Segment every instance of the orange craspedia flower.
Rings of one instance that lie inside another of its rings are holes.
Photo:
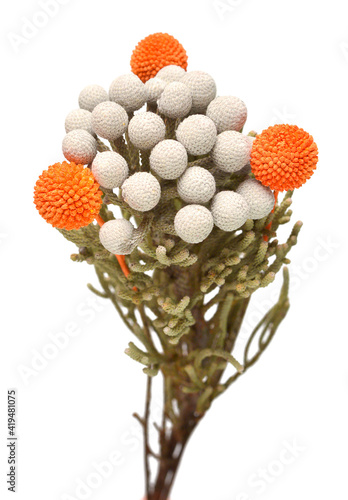
[[[148,36],[139,42],[132,54],[130,63],[132,71],[144,82],[155,76],[159,70],[165,66],[172,65],[180,66],[186,70],[188,57],[184,48],[174,37],[166,33],[156,33]]]
[[[54,164],[42,173],[36,183],[34,190],[34,202],[41,216],[49,223],[56,228],[69,230],[76,229],[89,225],[99,213],[102,202],[102,193],[99,189],[99,185],[96,181],[90,169],[74,163],[63,162]]]
[[[276,125],[270,127],[257,136],[253,144],[251,155],[251,168],[256,178],[263,184],[277,191],[292,190],[299,187],[307,181],[312,175],[316,167],[318,160],[318,148],[311,135],[295,125]]]

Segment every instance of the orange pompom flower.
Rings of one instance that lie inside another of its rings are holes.
[[[276,191],[292,190],[301,186],[311,177],[316,167],[318,160],[318,148],[311,135],[295,125],[276,125],[270,127],[257,136],[253,144],[250,163],[252,171],[257,179],[264,185]]]
[[[99,185],[96,181],[90,169],[74,163],[62,162],[64,163],[57,163],[51,166],[41,174],[34,188],[34,202],[41,216],[49,223],[56,228],[69,230],[74,229],[78,229],[88,225],[98,216],[102,202],[102,193],[99,189]]]
[[[138,43],[132,54],[130,63],[132,72],[138,76],[144,83],[148,80],[156,75],[161,68],[170,65],[176,65],[181,67],[186,70],[188,57],[184,48],[174,37],[166,33],[156,33],[148,36]]]

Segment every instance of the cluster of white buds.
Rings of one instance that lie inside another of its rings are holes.
[[[69,112],[65,122],[66,135],[63,141],[63,153],[68,160],[79,164],[88,165],[100,186],[108,190],[119,188],[122,203],[138,213],[153,211],[154,218],[164,190],[173,187],[175,195],[162,203],[159,217],[165,213],[165,203],[168,203],[168,213],[173,214],[173,225],[176,235],[187,243],[196,244],[205,240],[215,227],[228,232],[238,230],[249,219],[262,219],[270,213],[274,205],[274,194],[248,173],[253,137],[241,133],[247,118],[247,110],[243,101],[233,96],[216,96],[216,83],[210,75],[202,71],[186,72],[182,67],[170,65],[163,68],[144,84],[137,76],[132,73],[120,76],[113,81],[108,92],[98,85],[89,85],[79,94],[79,109]],[[128,220],[116,219],[105,223],[100,232],[101,242],[110,252],[128,254],[133,248],[130,241],[136,228]],[[237,172],[242,181],[235,190],[224,187]],[[111,148],[102,143],[105,139],[110,142]]]

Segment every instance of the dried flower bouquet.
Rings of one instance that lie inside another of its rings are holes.
[[[143,416],[136,415],[144,431],[146,494],[148,500],[167,500],[183,453],[192,433],[215,399],[219,396],[257,361],[270,342],[289,308],[288,288],[289,284],[288,253],[295,244],[302,224],[297,221],[284,244],[277,241],[277,229],[290,221],[293,190],[301,186],[312,175],[318,160],[317,147],[309,133],[293,125],[275,125],[260,133],[242,133],[247,117],[247,110],[243,101],[234,96],[217,96],[215,80],[204,71],[187,71],[187,55],[181,44],[169,34],[157,33],[142,40],[134,50],[131,60],[132,72],[115,78],[108,92],[98,85],[89,85],[79,95],[79,108],[68,114],[65,124],[66,134],[63,140],[63,151],[66,161],[52,165],[39,178],[35,187],[34,200],[40,215],[79,249],[71,258],[94,266],[101,288],[89,287],[98,296],[111,300],[125,324],[136,338],[125,351],[131,358],[143,365],[147,380],[145,411]],[[249,335],[242,360],[237,360],[233,353],[252,293],[271,284],[282,268],[284,281],[278,300]],[[162,421],[156,423],[159,438],[157,450],[149,440],[152,379],[160,373],[163,378],[164,395]],[[154,457],[158,465],[154,475],[150,468],[150,457]],[[286,194],[279,200],[278,191]],[[232,365],[234,372],[225,371]]]

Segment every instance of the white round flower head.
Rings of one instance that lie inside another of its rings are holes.
[[[214,195],[216,191],[216,185],[214,176],[206,169],[198,166],[194,166],[188,168],[180,178],[177,184],[177,191],[182,200],[188,203],[203,204],[208,202]]]
[[[261,219],[269,214],[272,210],[274,206],[275,200],[274,195],[272,191],[269,187],[263,186],[257,179],[249,178],[239,185],[236,191],[239,194],[246,200],[249,206],[249,213],[248,218],[255,219]]]
[[[104,152],[98,153],[92,164],[92,173],[99,184],[104,188],[113,189],[121,186],[128,176],[129,171],[127,161],[119,154],[112,151],[106,151]]]
[[[159,183],[155,176],[150,173],[144,172],[137,172],[129,177],[122,185],[122,194],[123,198],[129,206],[135,210],[143,212],[153,209],[159,202],[161,195],[161,188]]]
[[[102,226],[99,232],[99,236],[101,244],[110,252],[114,254],[121,255],[126,255],[131,253],[131,240],[134,231],[134,227],[131,222],[125,219],[115,219],[107,222]]]
[[[159,99],[167,84],[167,82],[166,82],[160,78],[156,77],[150,79],[145,82],[146,100],[146,102],[153,104],[156,104],[158,99]]]
[[[187,153],[185,147],[179,142],[175,140],[169,139],[160,142],[152,149],[150,157],[150,167],[157,175],[164,179],[171,180],[176,179],[181,176],[187,167],[188,161]]]
[[[249,205],[241,195],[232,191],[222,191],[213,198],[211,209],[215,225],[225,231],[233,231],[240,228],[245,223],[249,216]]]
[[[164,115],[170,118],[181,118],[187,115],[191,109],[192,105],[192,98],[190,89],[183,83],[179,82],[173,82],[168,84],[165,88],[158,101],[158,110]]]
[[[192,205],[188,205],[180,209],[175,216],[174,223],[175,230],[178,236],[187,243],[195,244],[204,241],[210,234],[213,228],[213,218],[211,212],[204,206],[194,204]]]
[[[156,75],[156,77],[158,77],[168,83],[176,81],[178,81],[186,74],[186,70],[180,66],[174,65],[169,65],[160,69]]]
[[[96,84],[92,84],[87,86],[80,92],[78,102],[79,100],[79,107],[86,110],[92,112],[95,107],[102,102],[110,100],[108,94],[104,88]]]
[[[166,130],[164,122],[161,117],[154,113],[150,112],[143,112],[135,115],[130,121],[128,129],[129,138],[136,147],[141,150],[148,150],[154,147],[156,144],[164,139]]]
[[[108,140],[115,140],[121,136],[126,131],[128,123],[128,116],[124,108],[122,108],[118,103],[107,101],[96,106],[92,113],[92,126],[95,133],[101,137]]]
[[[229,96],[221,96],[214,99],[208,106],[206,113],[214,122],[219,133],[228,130],[240,131],[243,127],[247,118],[247,109],[245,103],[237,97]]]
[[[212,153],[212,158],[215,165],[222,171],[231,173],[236,172],[243,168],[250,161],[251,145],[250,141],[242,133],[235,131],[226,131],[218,134]]]
[[[89,133],[85,130],[78,129],[70,131],[64,138],[62,145],[63,154],[68,161],[73,162],[77,164],[89,164],[93,160],[97,153],[97,144],[95,138]]]
[[[183,144],[190,155],[203,155],[211,151],[216,141],[217,131],[214,123],[211,119],[204,115],[196,114],[188,117],[182,121],[177,129],[176,134],[177,140]]]
[[[141,108],[145,104],[147,96],[144,83],[134,73],[128,73],[130,74],[121,75],[112,82],[109,91],[110,100],[119,104],[128,112],[132,112]]]
[[[88,132],[93,136],[92,120],[92,116],[91,112],[84,109],[77,109],[72,111],[66,116],[65,123],[65,128],[66,134],[76,129],[82,129]]]
[[[213,78],[209,74],[202,71],[191,71],[186,73],[180,81],[187,85],[191,91],[193,103],[192,104],[192,112],[197,113],[204,113],[210,103],[216,96],[216,84]]]

